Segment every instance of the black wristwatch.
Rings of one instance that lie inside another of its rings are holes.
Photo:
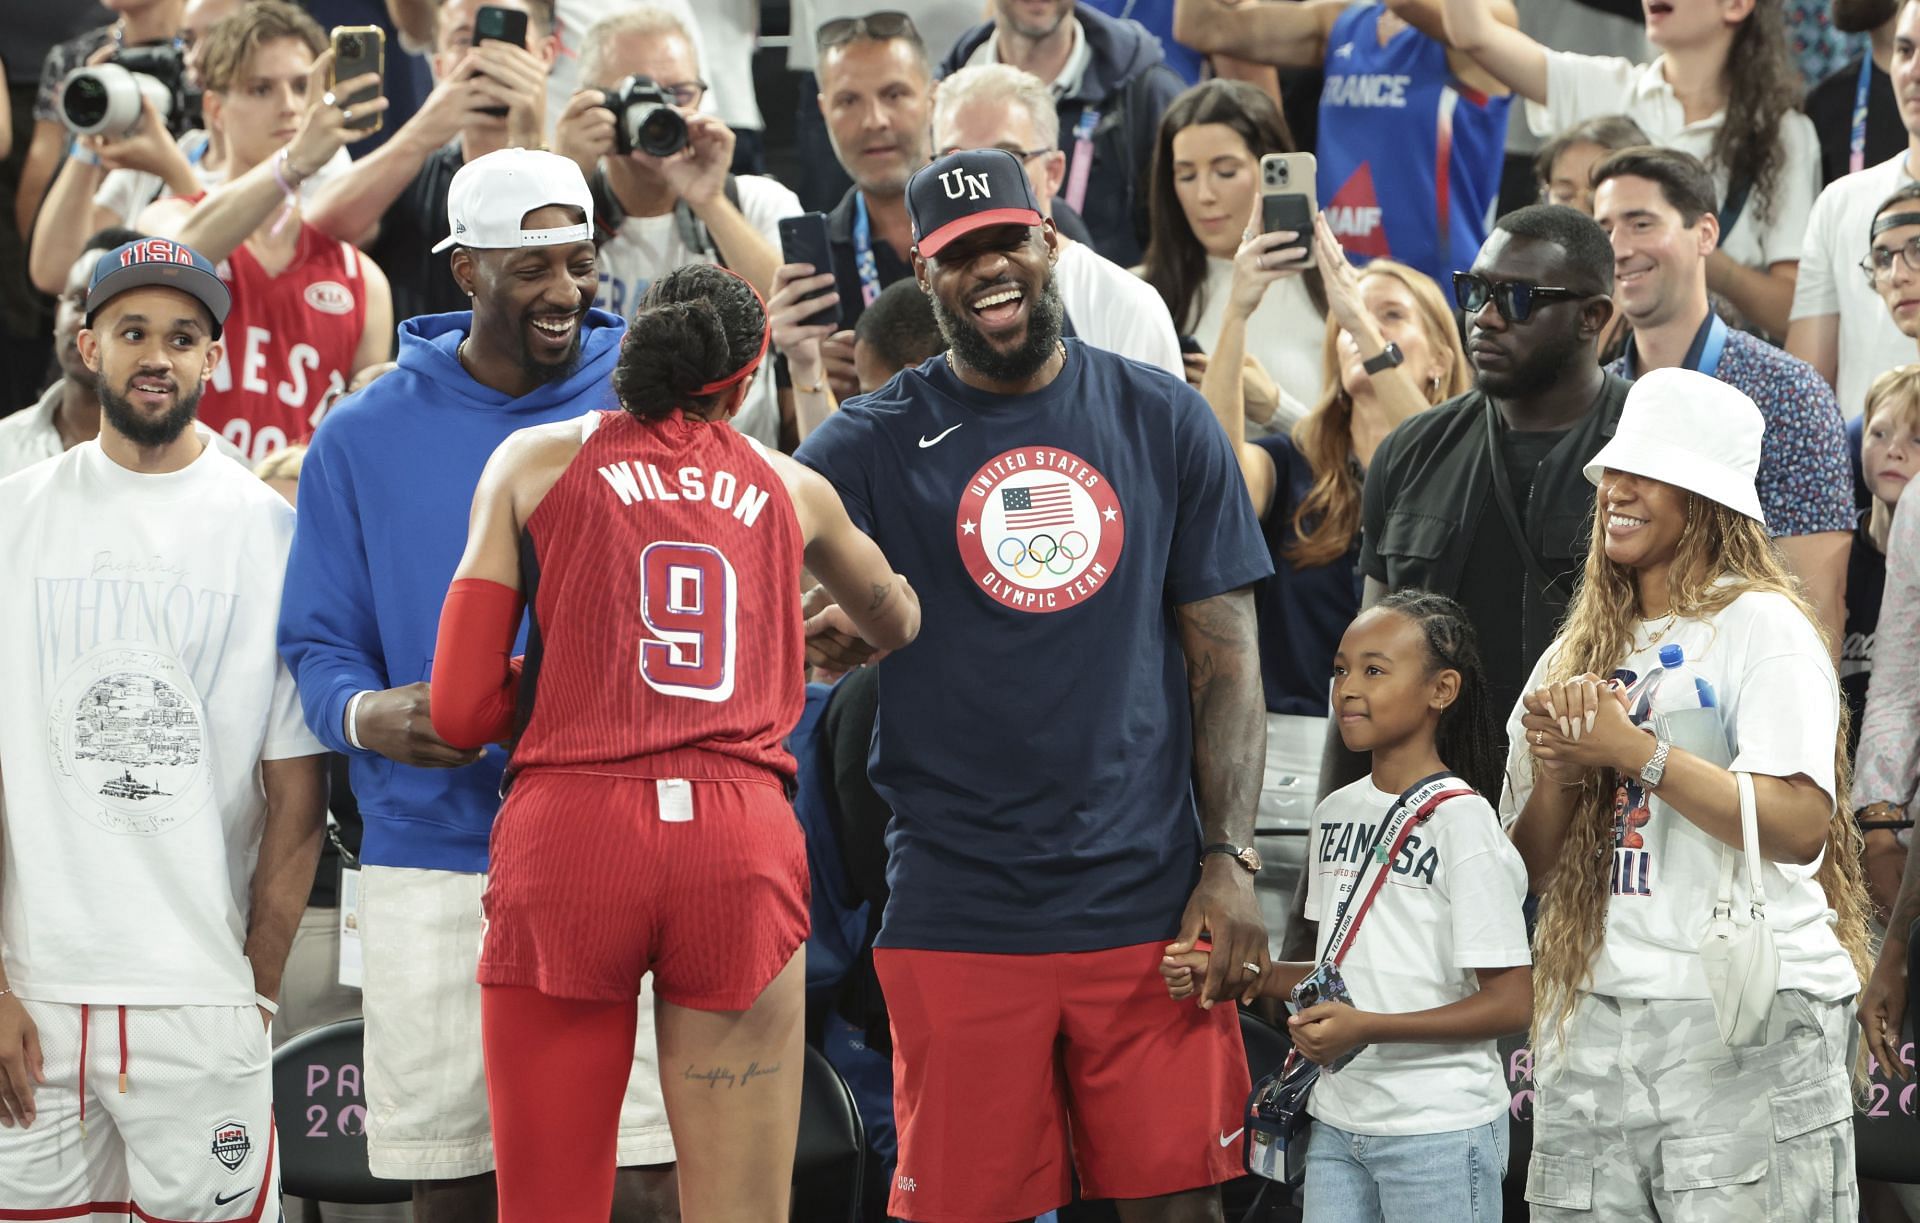
[[[1250,874],[1257,874],[1261,869],[1262,861],[1256,850],[1251,847],[1242,848],[1229,843],[1217,843],[1208,845],[1203,848],[1201,861],[1203,865],[1207,857],[1216,854],[1223,854],[1232,858],[1236,863]]]
[[[1398,345],[1388,340],[1380,353],[1364,362],[1363,369],[1369,375],[1377,374],[1386,370],[1400,366],[1404,361],[1404,357]]]

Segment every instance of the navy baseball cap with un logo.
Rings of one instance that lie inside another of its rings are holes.
[[[906,199],[917,252],[923,258],[934,258],[947,243],[976,229],[997,225],[1039,226],[1044,219],[1021,160],[1003,149],[991,148],[954,152],[917,171],[907,186]]]

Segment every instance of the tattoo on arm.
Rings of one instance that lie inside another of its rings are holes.
[[[1264,771],[1265,725],[1252,591],[1242,589],[1176,608],[1186,662],[1193,719],[1193,770],[1205,840],[1251,844],[1258,794]]]
[[[872,599],[867,611],[872,612],[879,610],[887,601],[891,592],[892,583],[871,585]]]

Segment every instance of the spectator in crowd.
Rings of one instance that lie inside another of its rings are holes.
[[[0,1177],[10,1215],[70,1219],[112,1213],[174,1219],[256,1220],[279,1193],[268,1026],[282,989],[282,969],[315,866],[326,806],[324,749],[301,723],[292,677],[274,656],[273,638],[294,513],[248,472],[219,455],[193,412],[217,362],[229,295],[207,259],[168,240],[141,239],[108,252],[95,265],[78,344],[102,402],[100,437],[0,482],[0,664],[11,690],[0,724],[6,842],[0,976]]]
[[[831,273],[811,274],[811,265],[784,265],[776,275],[776,292],[767,304],[774,348],[786,359],[792,377],[796,432],[802,442],[837,406],[825,379],[821,345],[837,325],[806,323],[818,311],[821,291],[832,288]],[[910,278],[890,284],[861,315],[854,331],[853,356],[861,394],[873,393],[902,369],[912,368],[938,355],[947,347],[924,291]]]
[[[1325,75],[1316,132],[1317,198],[1342,246],[1352,258],[1389,257],[1413,267],[1439,282],[1467,266],[1482,243],[1497,200],[1509,106],[1506,87],[1447,41],[1438,0],[1395,0],[1389,4],[1347,4],[1345,0],[1310,0],[1296,4],[1227,4],[1225,0],[1178,0],[1177,36],[1206,51],[1231,53],[1284,67],[1319,67]],[[1518,20],[1509,0],[1471,0],[1496,25]]]
[[[900,371],[916,367],[939,355],[946,347],[929,299],[915,281],[904,281],[901,289],[890,286],[875,303],[876,317],[869,321],[865,314],[855,330],[854,358],[863,394],[876,391]]]
[[[695,262],[721,265],[746,278],[762,295],[770,295],[780,258],[778,219],[801,212],[797,197],[777,181],[760,175],[732,176],[734,134],[721,120],[697,110],[705,87],[688,29],[668,11],[642,6],[603,19],[590,33],[580,75],[587,86],[569,102],[556,135],[556,149],[583,165],[598,164],[593,174],[600,270],[597,306],[624,318],[649,283],[677,267]],[[682,152],[663,158],[638,150],[622,155],[615,150],[616,117],[598,95],[636,72],[650,77],[672,96],[688,125],[689,143]],[[733,426],[768,445],[777,440],[781,415],[773,378],[758,379]]]
[[[711,0],[695,12],[707,54],[700,60],[711,83],[706,102],[713,113],[735,133],[733,169],[736,174],[765,174],[764,119],[755,90],[753,62],[759,46],[760,0]]]
[[[1868,509],[1860,512],[1848,569],[1846,638],[1841,655],[1839,680],[1849,711],[1849,756],[1858,762],[1858,749],[1865,723],[1886,582],[1888,540],[1894,514],[1902,493],[1920,472],[1920,365],[1908,365],[1883,373],[1869,390],[1865,408],[1861,464],[1873,501]],[[1867,880],[1877,913],[1883,922],[1897,895],[1907,838],[1891,827],[1864,828],[1864,858]],[[1902,804],[1883,801],[1864,803],[1856,792],[1856,806],[1867,820],[1904,820]],[[1889,638],[1903,632],[1901,622],[1886,621]]]
[[[146,46],[171,42],[180,28],[184,0],[102,0],[101,7],[115,14],[115,20],[57,44],[49,50],[42,66],[34,105],[32,135],[21,167],[14,203],[17,231],[23,238],[33,233],[37,210],[72,143],[72,137],[59,115],[58,104],[67,75],[106,53],[103,48]]]
[[[1818,182],[1818,144],[1811,122],[1796,110],[1802,88],[1784,40],[1779,0],[1761,0],[1735,9],[1706,4],[1660,5],[1647,9],[1647,39],[1663,53],[1650,64],[1551,49],[1519,31],[1490,20],[1480,0],[1446,0],[1447,27],[1455,43],[1516,93],[1538,106],[1529,116],[1536,133],[1553,134],[1596,116],[1622,114],[1638,123],[1653,142],[1692,153],[1711,169],[1721,202],[1722,241],[1708,262],[1708,287],[1739,313],[1738,325],[1782,337],[1787,328],[1802,237]]]
[[[1200,350],[1185,352],[1186,378],[1198,389],[1208,370],[1228,307],[1235,255],[1249,229],[1260,229],[1260,159],[1268,154],[1295,150],[1281,109],[1261,90],[1240,81],[1211,81],[1183,92],[1163,115],[1158,134],[1149,193],[1150,238],[1140,273],[1162,298],[1177,330]],[[1305,414],[1318,389],[1326,303],[1319,270],[1280,279],[1261,298],[1247,332],[1248,345],[1239,394],[1249,436],[1287,433]]]
[[[1791,61],[1804,81],[1817,81],[1825,79],[1842,70],[1842,64],[1858,47],[1859,40],[1853,37],[1834,20],[1830,0],[1783,0],[1783,25]]]
[[[1820,143],[1822,186],[1903,153],[1908,139],[1889,72],[1893,55],[1895,22],[1902,0],[1832,0],[1833,26],[1851,34],[1868,34],[1868,45],[1859,54],[1808,90],[1803,109],[1813,124]]]
[[[1677,149],[1645,147],[1615,153],[1592,169],[1597,222],[1609,237],[1614,253],[1615,305],[1633,327],[1625,353],[1608,370],[1631,381],[1649,370],[1672,367],[1694,369],[1740,389],[1759,408],[1766,425],[1756,482],[1767,530],[1814,608],[1837,657],[1844,630],[1846,573],[1853,515],[1849,449],[1844,425],[1830,388],[1810,365],[1746,333],[1729,328],[1710,306],[1706,266],[1720,238],[1712,178],[1696,157]]]
[[[1057,116],[1051,96],[1040,78],[1010,65],[997,63],[961,68],[939,82],[934,109],[934,147],[940,156],[963,150],[999,147],[1021,160],[1043,217],[1051,219],[1067,163],[1058,146]],[[1165,303],[1148,285],[1089,246],[1062,235],[1058,241],[1054,280],[1065,308],[1064,331],[1100,348],[1185,376],[1177,337]]]
[[[1117,19],[1076,0],[993,0],[991,20],[965,33],[941,63],[942,78],[965,66],[1003,63],[1024,70],[1046,83],[1056,100],[1060,148],[1067,152],[1062,196],[1074,213],[1085,218],[1095,251],[1126,268],[1138,263],[1148,237],[1145,191],[1160,117],[1185,83],[1166,64],[1158,42],[1136,23]]]
[[[1248,494],[1262,525],[1276,574],[1258,593],[1270,753],[1295,728],[1276,724],[1275,715],[1312,718],[1315,732],[1325,732],[1328,664],[1340,637],[1359,610],[1361,589],[1359,566],[1362,481],[1381,441],[1403,420],[1469,389],[1470,372],[1451,313],[1437,286],[1423,274],[1391,260],[1375,260],[1356,273],[1346,261],[1323,218],[1313,238],[1328,292],[1329,318],[1322,326],[1322,388],[1311,413],[1288,432],[1246,441],[1236,379],[1213,373],[1201,389],[1234,443]],[[1286,244],[1281,234],[1264,234],[1246,241],[1235,259],[1218,351],[1231,355],[1242,350],[1260,295],[1299,270],[1280,259]]]
[[[206,121],[225,143],[229,181],[217,194],[161,200],[142,213],[141,228],[184,241],[221,266],[234,299],[231,343],[210,385],[201,418],[255,462],[290,442],[305,440],[357,370],[389,357],[393,326],[388,282],[379,267],[349,244],[333,240],[300,219],[297,187],[364,130],[351,126],[356,108],[321,90],[331,58],[323,32],[303,11],[284,0],[254,0],[211,32],[203,61]],[[341,97],[379,84],[376,73],[340,82]],[[386,98],[358,104],[375,114],[386,110]]]
[[[415,1223],[487,1218],[495,1202],[476,979],[489,830],[498,806],[502,753],[457,750],[433,733],[427,681],[440,606],[465,542],[471,497],[487,457],[516,428],[577,417],[604,404],[622,329],[619,319],[590,308],[596,285],[591,196],[576,163],[553,153],[503,148],[464,165],[450,186],[452,269],[474,312],[412,319],[402,324],[399,367],[344,403],[316,434],[303,466],[299,518],[280,633],[282,653],[298,679],[309,726],[331,750],[347,754],[365,825],[360,923],[363,938],[369,1166],[376,1175],[414,1182]],[[673,1149],[661,1109],[650,1007],[644,998],[618,1153],[625,1183],[622,1221],[672,1217],[671,1174],[632,1169],[671,1162]]]
[[[499,0],[496,6],[527,14],[527,45],[518,48],[496,40],[474,43],[474,18],[483,0],[446,0],[436,11],[433,69],[437,83],[420,108],[379,150],[364,156],[317,193],[305,214],[308,223],[331,238],[360,245],[390,278],[395,319],[465,310],[470,305],[454,283],[446,255],[432,248],[447,231],[447,189],[455,172],[468,161],[503,147],[539,147],[546,142],[546,78],[554,53],[551,0]]]
[[[1490,693],[1498,708],[1509,708],[1568,605],[1586,546],[1585,529],[1593,499],[1580,468],[1614,430],[1629,384],[1599,368],[1593,348],[1612,314],[1612,252],[1594,221],[1565,206],[1535,204],[1502,217],[1469,272],[1455,275],[1455,300],[1466,316],[1466,356],[1475,373],[1475,389],[1397,426],[1376,448],[1363,489],[1361,569],[1365,579],[1363,607],[1394,591],[1415,587],[1454,597],[1467,609],[1483,644]]]
[[[132,230],[106,229],[87,239],[79,257],[74,260],[56,303],[53,337],[56,361],[61,375],[48,386],[38,402],[0,419],[0,478],[97,437],[100,426],[100,406],[95,377],[80,353],[77,337],[85,324],[86,300],[94,269],[103,253],[143,237]]]
[[[1251,884],[1260,723],[1252,584],[1270,571],[1226,441],[1197,394],[1179,378],[1060,336],[1060,305],[1050,283],[1052,235],[1018,158],[989,148],[936,160],[908,184],[917,273],[950,344],[949,353],[828,418],[795,455],[833,481],[850,511],[932,608],[917,643],[882,660],[874,785],[892,807],[890,895],[875,962],[891,1011],[901,1152],[889,1212],[904,1219],[1025,1218],[1068,1202],[1076,1165],[1087,1197],[1126,1198],[1130,1218],[1217,1218],[1216,1184],[1240,1174],[1246,1079],[1234,1006],[1174,1009],[1139,992],[1171,936],[1210,930],[1216,955],[1202,997],[1237,999],[1269,960]],[[1017,676],[1047,675],[1062,685],[1009,704],[997,694]],[[941,184],[959,174],[981,186],[951,200]],[[1119,1057],[1130,1067],[1121,1077],[1098,1072]]]
[[[75,136],[35,220],[29,252],[29,274],[36,288],[55,296],[85,234],[111,227],[127,227],[159,194],[188,195],[223,180],[224,151],[213,149],[208,131],[197,126],[175,138],[150,100],[143,99],[141,125],[129,137]],[[189,46],[184,62],[189,79],[198,87],[198,67],[204,53],[204,40],[212,25],[237,9],[241,0],[187,0],[176,38]],[[83,226],[73,225],[73,217],[84,210],[91,219]]]
[[[1644,146],[1652,143],[1637,123],[1621,114],[1585,120],[1559,133],[1542,145],[1535,157],[1534,170],[1539,189],[1539,202],[1565,205],[1592,216],[1594,187],[1590,178],[1593,167],[1612,153],[1622,149]]]
[[[1872,222],[1891,193],[1914,180],[1913,170],[1920,169],[1920,108],[1903,104],[1897,112],[1908,133],[1908,148],[1896,156],[1836,181],[1820,193],[1807,224],[1786,349],[1815,367],[1835,389],[1842,413],[1851,420],[1860,416],[1866,390],[1880,373],[1914,361],[1914,341],[1900,330],[1882,302],[1874,280],[1859,270]],[[1920,5],[1904,0],[1899,7],[1889,73],[1896,93],[1905,97],[1920,89]]]
[[[1769,542],[1755,485],[1765,420],[1741,391],[1693,370],[1652,370],[1633,385],[1613,436],[1584,466],[1597,490],[1583,579],[1562,631],[1535,666],[1510,717],[1505,816],[1541,907],[1535,939],[1535,1115],[1527,1198],[1545,1217],[1684,1218],[1709,1176],[1713,1217],[1851,1223],[1857,1218],[1848,1004],[1868,969],[1868,907],[1847,791],[1839,689],[1817,618]],[[1716,878],[1743,846],[1759,860],[1778,976],[1766,1003],[1740,993],[1741,1017],[1762,1020],[1763,1032],[1730,1048],[1701,945]],[[1707,722],[1653,719],[1650,708],[1672,651],[1714,695]],[[1742,805],[1751,804],[1758,845],[1743,836]],[[1675,1174],[1682,1158],[1701,1175]]]

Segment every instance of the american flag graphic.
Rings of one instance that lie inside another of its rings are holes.
[[[1071,526],[1074,521],[1072,493],[1069,483],[1063,479],[1016,488],[1003,488],[1002,497],[1007,529],[1017,531],[1034,530],[1051,527]]]

